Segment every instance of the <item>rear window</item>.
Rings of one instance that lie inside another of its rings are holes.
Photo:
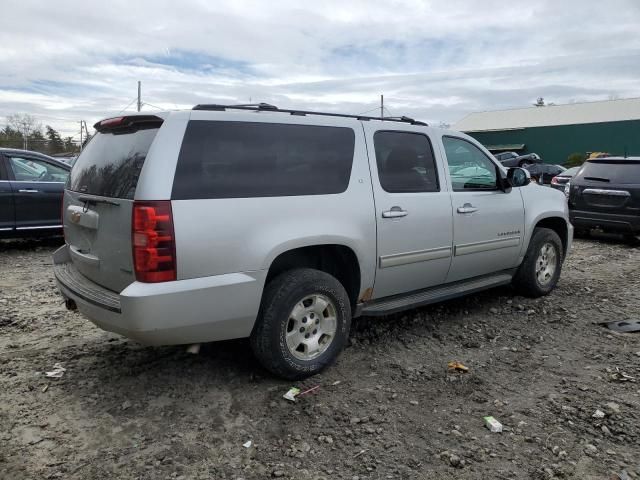
[[[585,163],[582,169],[579,173],[579,178],[589,181],[622,184],[640,184],[640,162],[631,160],[621,160],[617,161],[607,160],[601,161],[589,161]]]
[[[185,132],[175,176],[172,199],[233,198],[335,194],[346,191],[349,182],[354,154],[354,132],[351,128],[247,122],[202,121],[190,121]]]
[[[74,191],[108,197],[133,199],[139,175],[150,147],[159,129],[158,127],[139,128],[134,131],[97,133],[91,140],[78,158],[72,170],[69,181],[69,188]]]

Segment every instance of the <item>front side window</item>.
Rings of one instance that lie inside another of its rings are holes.
[[[498,171],[497,167],[479,148],[468,141],[457,137],[443,137],[442,139],[448,163],[452,184],[453,191],[478,190],[497,190],[497,179]]]
[[[348,187],[354,155],[355,136],[352,128],[251,122],[215,121],[189,121],[184,137],[177,165],[172,194],[172,199],[239,198],[335,194],[344,192]]]
[[[437,174],[431,143],[426,135],[416,133],[393,131],[377,131],[374,136],[374,141],[380,186],[387,192],[392,193],[435,192],[439,190]]]
[[[46,182],[65,182],[69,174],[67,170],[38,159],[18,157],[9,157],[9,163],[14,175],[15,181]]]

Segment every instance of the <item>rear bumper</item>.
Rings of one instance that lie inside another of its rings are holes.
[[[153,345],[188,344],[246,337],[250,335],[256,320],[267,271],[236,273],[154,284],[134,282],[119,293],[101,287],[82,275],[74,268],[66,245],[54,252],[54,272],[58,286],[64,297],[75,301],[80,312],[102,329],[120,334],[146,344]]]
[[[570,222],[577,228],[602,228],[603,230],[624,233],[629,233],[636,234],[640,232],[640,215],[636,216],[594,212],[575,210],[570,210]]]

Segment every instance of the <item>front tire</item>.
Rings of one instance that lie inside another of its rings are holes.
[[[536,228],[533,233],[524,259],[513,279],[513,284],[517,291],[525,296],[535,298],[549,294],[557,284],[561,271],[563,256],[563,249],[561,239],[555,231],[545,228]]]
[[[269,282],[265,289],[259,315],[250,338],[250,342],[255,356],[266,369],[278,376],[292,380],[301,379],[316,374],[333,363],[346,344],[350,330],[351,318],[351,308],[349,298],[343,286],[336,278],[322,271],[306,268],[286,271]]]

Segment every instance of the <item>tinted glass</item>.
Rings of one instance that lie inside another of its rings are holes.
[[[379,131],[374,134],[374,141],[380,184],[385,191],[393,193],[420,192],[433,192],[439,190],[436,168],[431,144],[427,136],[421,134],[392,131]]]
[[[630,184],[640,184],[640,161],[626,160],[613,161],[609,160],[601,161],[589,161],[585,163],[583,168],[579,173],[578,177],[582,179],[594,181],[601,181],[605,183]]]
[[[187,127],[181,149],[175,176],[172,199],[233,198],[334,194],[344,192],[348,186],[353,161],[355,137],[351,128],[265,123],[206,121],[190,121]]]
[[[493,190],[497,189],[497,167],[478,147],[467,141],[459,138],[451,137],[443,137],[443,143],[449,167],[453,190],[456,191],[462,191],[471,189],[478,190]]]
[[[70,177],[69,188],[74,191],[108,197],[133,199],[139,175],[152,142],[158,132],[157,128],[145,128],[134,131],[127,131],[123,133],[97,133],[86,146],[74,165]]]
[[[63,168],[38,159],[15,157],[9,157],[9,164],[14,174],[15,180],[19,181],[42,182],[66,182],[69,172]]]

